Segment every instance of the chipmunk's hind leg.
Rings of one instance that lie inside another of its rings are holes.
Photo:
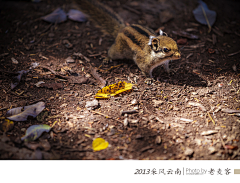
[[[109,58],[113,60],[120,59],[133,59],[133,52],[130,48],[128,44],[124,38],[123,39],[124,34],[120,33],[119,33],[115,40],[115,42],[110,48],[108,52],[108,54]]]

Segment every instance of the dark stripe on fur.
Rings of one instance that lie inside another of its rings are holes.
[[[139,33],[146,36],[148,39],[150,35],[145,31],[141,28],[137,26],[133,25],[130,26],[137,31]]]

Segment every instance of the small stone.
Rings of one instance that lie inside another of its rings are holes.
[[[137,106],[136,106],[132,109],[137,110],[140,108]]]
[[[157,107],[163,104],[165,102],[161,100],[152,100],[154,107]]]
[[[97,108],[99,104],[98,102],[99,101],[95,99],[91,101],[87,101],[85,106],[88,110],[92,110]]]
[[[11,59],[13,64],[18,64],[18,61],[14,58],[12,57]]]
[[[76,61],[70,56],[68,57],[64,60],[68,63],[74,63]]]
[[[61,105],[60,108],[67,106],[67,103],[65,103]]]
[[[227,135],[225,133],[222,137],[223,139],[227,139]]]
[[[195,139],[195,143],[200,146],[202,144],[202,140],[200,139]]]
[[[131,120],[131,123],[138,123],[139,119],[135,119],[137,120]]]
[[[162,141],[160,136],[157,136],[155,140],[155,143],[159,145],[160,143],[161,145],[161,141]]]
[[[179,108],[174,106],[173,109],[175,111],[179,111],[180,109]]]
[[[216,153],[216,151],[215,147],[212,146],[208,148],[209,152],[209,154],[213,154],[215,151]]]
[[[128,125],[128,120],[129,119],[125,118],[123,123],[125,127],[126,126]]]
[[[194,153],[193,149],[192,149],[188,147],[187,147],[185,151],[184,150],[184,155],[189,156],[190,156]]]
[[[136,99],[133,99],[131,102],[132,105],[136,105],[138,103]]]
[[[183,140],[179,138],[177,140],[176,138],[176,143],[183,143]]]
[[[136,139],[140,139],[144,137],[140,134],[138,134],[137,136],[136,134]]]
[[[86,78],[90,78],[91,76],[88,72],[85,76]]]

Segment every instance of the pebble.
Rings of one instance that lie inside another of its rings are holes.
[[[135,105],[134,110],[138,110],[139,108],[140,107],[136,106]]]
[[[165,102],[161,100],[152,100],[154,107],[157,107],[163,104]]]
[[[85,106],[88,110],[92,110],[98,107],[99,103],[98,104],[98,100],[95,99],[91,101],[87,101]]]
[[[195,143],[200,146],[202,144],[202,140],[200,139],[195,139]]]
[[[138,123],[139,119],[135,119],[137,120],[131,120],[131,123]]]
[[[14,58],[12,57],[11,59],[13,64],[18,64],[18,61]]]
[[[136,99],[133,99],[131,102],[132,105],[136,105],[138,103]]]
[[[216,153],[216,151],[215,147],[212,146],[208,148],[209,152],[209,154],[213,154],[215,151]]]
[[[178,138],[177,140],[176,138],[176,143],[183,143],[184,141],[182,139]]]
[[[74,63],[76,61],[72,58],[71,57],[71,56],[68,57],[64,60],[68,63]]]
[[[126,126],[128,125],[128,120],[129,119],[125,118],[123,123],[125,127]]]
[[[155,143],[159,145],[159,143],[160,145],[162,141],[160,136],[157,136],[155,140]]]
[[[193,149],[192,149],[188,147],[187,146],[185,152],[184,150],[184,155],[189,156],[190,156],[194,153]]]

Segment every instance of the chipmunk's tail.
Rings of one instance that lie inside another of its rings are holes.
[[[105,5],[97,1],[93,0],[75,0],[76,4],[77,4],[79,9],[84,13],[90,16],[90,19],[99,26],[104,33],[107,33],[115,37],[116,37],[120,29],[121,29],[126,26],[125,25],[123,21],[112,9]]]

